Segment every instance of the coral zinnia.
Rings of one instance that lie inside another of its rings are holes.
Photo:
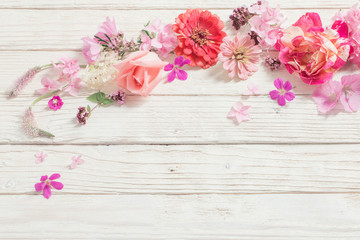
[[[220,51],[220,46],[226,34],[222,29],[224,28],[224,24],[217,15],[210,12],[199,9],[188,9],[185,13],[181,14],[176,18],[175,23],[172,27],[174,32],[180,34],[177,36],[178,40],[178,45],[174,51],[178,55],[184,55],[185,58],[190,60],[190,66],[199,66],[205,69],[210,67],[216,64],[218,60],[217,57]]]
[[[258,68],[257,64],[259,63],[260,56],[262,49],[259,45],[255,45],[254,41],[249,35],[245,35],[241,36],[240,32],[232,39],[228,37],[224,39],[224,43],[220,47],[222,52],[220,53],[219,58],[220,61],[224,62],[223,66],[225,70],[228,70],[228,75],[232,80],[237,75],[240,79],[245,80],[255,72],[256,72]]]

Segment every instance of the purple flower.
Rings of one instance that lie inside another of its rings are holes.
[[[54,96],[53,98],[49,100],[48,104],[49,108],[55,111],[57,111],[59,108],[60,110],[63,104],[63,102],[59,96]]]
[[[115,101],[120,105],[124,104],[126,99],[126,93],[121,90],[119,90],[115,92],[111,95],[108,97],[113,101]]]
[[[274,82],[274,84],[277,89],[277,90],[270,91],[269,96],[270,94],[271,99],[275,100],[276,98],[279,105],[282,106],[286,105],[286,99],[287,101],[291,101],[295,98],[295,94],[292,92],[289,91],[293,88],[290,82],[288,81],[287,80],[284,84],[283,81],[281,78],[277,78]]]
[[[88,112],[87,111],[85,107],[79,107],[78,110],[77,118],[79,123],[85,125],[90,113]]]
[[[171,63],[167,64],[164,68],[165,71],[171,71],[168,76],[168,82],[172,82],[176,77],[176,75],[179,80],[186,80],[188,76],[188,74],[183,70],[178,68],[185,66],[183,65],[191,63],[190,62],[189,58],[185,60],[182,56],[178,56],[180,57],[175,58],[174,64],[175,64],[175,66],[172,64]],[[179,67],[176,67],[177,66]]]
[[[242,7],[233,10],[233,14],[229,16],[229,17],[232,22],[233,27],[237,30],[238,30],[243,26],[247,24],[249,19],[255,14],[250,13],[247,7]]]

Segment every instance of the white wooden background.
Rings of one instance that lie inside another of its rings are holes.
[[[57,136],[54,140],[26,138],[21,130],[21,115],[32,99],[34,90],[40,87],[40,75],[17,99],[7,100],[6,93],[13,81],[28,68],[37,64],[45,64],[59,56],[67,55],[79,57],[82,44],[80,38],[94,33],[107,16],[115,17],[119,29],[134,37],[143,24],[156,17],[166,22],[173,22],[176,16],[190,7],[209,9],[226,21],[233,8],[252,1],[176,0],[1,0],[0,5],[0,115],[0,239],[196,239],[200,240],[223,239],[360,239],[360,114],[339,114],[328,116],[319,116],[310,96],[313,89],[284,71],[272,73],[263,68],[246,82],[229,81],[220,64],[206,71],[198,70],[189,71],[189,80],[160,85],[147,100],[130,96],[127,106],[98,109],[85,127],[77,127],[74,118],[77,106],[87,104],[84,94],[76,98],[64,97],[65,105],[56,113],[46,110],[46,101],[41,102],[34,110],[40,125]],[[324,23],[328,24],[337,9],[351,7],[356,1],[320,0],[272,0],[271,4],[280,4],[289,25],[307,11],[315,11],[321,14]],[[273,89],[273,80],[279,76],[292,81],[296,88],[296,99],[282,109],[269,99],[268,92]],[[47,200],[35,193],[33,187],[41,175],[60,172],[65,188]],[[225,117],[233,103],[240,100],[252,105],[252,120],[237,126]],[[242,94],[249,82],[260,84],[263,92],[260,96],[245,98]],[[81,154],[87,163],[70,171],[71,156]],[[43,150],[49,155],[43,164],[35,165],[34,153]],[[360,72],[355,67],[347,66],[345,71]]]

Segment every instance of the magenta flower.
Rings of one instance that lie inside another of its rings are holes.
[[[72,59],[69,57],[64,57],[59,59],[60,63],[57,64],[53,64],[55,68],[62,70],[62,74],[63,74],[70,77],[76,77],[77,74],[80,69],[80,67],[77,59]]]
[[[54,96],[53,98],[49,100],[48,104],[49,108],[55,111],[57,111],[59,108],[60,110],[63,104],[63,102],[59,96]]]
[[[83,43],[83,47],[82,52],[85,57],[86,58],[88,63],[95,63],[98,58],[100,54],[101,50],[101,46],[93,39],[89,37],[84,37],[83,39],[82,37]]]
[[[183,65],[191,63],[190,62],[189,58],[185,60],[182,56],[178,56],[180,57],[176,57],[174,62],[175,66],[174,65],[170,63],[165,66],[164,69],[166,71],[171,71],[168,76],[168,82],[172,82],[176,77],[176,75],[179,80],[186,80],[188,76],[188,74],[183,70],[178,68],[185,66]],[[176,67],[177,66],[179,67]]]
[[[286,99],[287,101],[291,101],[295,98],[295,94],[292,92],[289,91],[293,88],[290,82],[288,81],[287,80],[284,84],[283,81],[281,78],[277,78],[274,82],[274,84],[277,89],[278,90],[271,90],[269,94],[272,100],[273,98],[273,100],[277,99],[278,105],[283,106],[287,105],[286,104]]]
[[[229,118],[235,119],[233,120],[239,124],[243,121],[246,121],[250,120],[249,111],[251,107],[252,106],[246,106],[241,103],[243,102],[238,102],[234,104],[227,116]]]
[[[47,156],[47,154],[46,154],[42,151],[40,152],[39,152],[34,155],[36,158],[36,159],[35,163],[38,164],[42,163]]]
[[[62,183],[57,181],[52,181],[61,177],[61,175],[57,173],[54,174],[52,174],[49,178],[47,177],[49,176],[45,175],[40,178],[41,183],[36,183],[34,187],[37,192],[43,192],[43,196],[47,199],[49,199],[50,198],[52,194],[51,192],[52,188],[59,190],[62,190],[64,186],[63,185]]]
[[[360,106],[360,74],[352,74],[354,75],[343,76],[341,79],[342,88],[342,92],[339,100],[343,106],[345,111],[350,112],[355,112],[359,110]]]
[[[81,155],[77,155],[79,156],[73,156],[72,158],[72,162],[70,166],[71,169],[73,169],[77,167],[78,165],[82,165],[85,161],[83,160]]]
[[[321,85],[314,91],[312,96],[314,101],[316,102],[318,110],[321,113],[327,113],[333,109],[337,104],[340,97],[342,93],[342,86],[340,82],[334,81],[330,81]]]
[[[52,80],[45,76],[44,76],[41,81],[41,83],[43,86],[43,88],[39,89],[36,90],[36,94],[43,95],[48,93],[48,92],[56,90],[60,88],[61,86],[61,84],[56,80]]]

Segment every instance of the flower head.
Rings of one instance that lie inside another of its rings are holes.
[[[238,123],[240,123],[243,121],[248,121],[250,120],[249,111],[251,107],[252,106],[244,106],[242,102],[238,102],[234,104],[227,116],[229,118],[235,119],[233,120]]]
[[[62,57],[64,58],[60,58],[59,63],[55,64],[55,63],[53,64],[55,68],[62,70],[62,74],[69,77],[76,77],[77,74],[80,69],[80,67],[77,59],[73,59],[69,57]]]
[[[321,84],[330,80],[335,72],[344,65],[347,60],[349,55],[350,47],[348,40],[339,36],[338,32],[332,29],[323,30],[320,16],[316,13],[308,13],[303,16],[293,25],[284,30],[283,35],[278,41],[275,46],[280,52],[279,57],[280,61],[284,64],[289,73],[298,73],[303,82],[311,85],[316,84]]]
[[[182,56],[178,56],[180,57],[175,58],[174,64],[168,63],[164,68],[165,71],[171,71],[168,76],[168,82],[172,82],[176,77],[180,80],[186,80],[188,76],[188,74],[183,70],[179,68],[183,67],[185,64],[189,64],[191,60],[187,59],[185,60]]]
[[[83,125],[85,125],[88,118],[89,118],[90,114],[85,107],[79,107],[78,109],[77,118],[78,122]]]
[[[269,56],[267,56],[264,61],[265,65],[270,68],[271,71],[275,71],[279,69],[281,67],[281,63],[279,59],[277,58],[272,58]]]
[[[241,7],[233,10],[233,14],[229,16],[229,17],[232,22],[232,26],[237,30],[238,30],[243,26],[247,24],[250,18],[254,16],[254,14],[250,13],[247,7]]]
[[[82,37],[83,43],[83,48],[82,50],[83,54],[87,60],[87,61],[89,64],[93,63],[97,60],[99,56],[101,51],[101,47],[98,43],[98,42],[93,39],[89,37],[84,37],[83,39]]]
[[[174,32],[178,34],[178,45],[174,51],[179,56],[183,55],[185,58],[190,60],[190,66],[198,66],[204,69],[208,68],[216,64],[218,60],[217,57],[220,52],[220,46],[226,34],[222,29],[224,28],[224,24],[217,15],[210,12],[199,9],[188,9],[185,13],[181,14],[176,18],[175,23],[172,27]]]
[[[63,102],[59,96],[53,96],[53,98],[49,100],[48,104],[49,108],[55,111],[57,111],[59,108],[60,110],[63,104]]]
[[[166,58],[170,52],[174,50],[177,45],[177,39],[172,29],[172,24],[163,24],[159,19],[155,19],[147,26],[145,28],[141,36],[141,41],[140,50],[145,50],[149,51],[154,50],[158,53],[161,58]]]
[[[355,112],[359,110],[360,108],[360,74],[355,74],[351,75],[348,75],[341,78],[342,91],[339,99],[344,108],[345,111],[350,112]]]
[[[70,169],[74,169],[75,168],[79,165],[85,164],[84,163],[85,161],[83,160],[81,155],[77,155],[79,156],[73,156],[72,158],[72,162],[70,166]]]
[[[342,93],[342,86],[340,82],[334,81],[329,81],[321,85],[316,89],[314,91],[312,97],[315,102],[316,102],[318,110],[321,113],[327,113],[331,111],[337,104],[340,97]]]
[[[278,89],[276,90],[271,90],[269,94],[272,100],[273,98],[273,100],[277,99],[278,105],[282,106],[286,105],[286,99],[287,101],[291,101],[295,98],[295,94],[292,92],[290,92],[292,89],[293,88],[290,82],[286,80],[285,84],[281,78],[277,78],[274,82],[274,86]]]
[[[34,77],[34,76],[42,70],[40,67],[37,66],[30,69],[24,74],[16,81],[14,86],[10,92],[9,95],[9,97],[17,96]]]
[[[47,156],[47,154],[46,154],[42,151],[35,154],[36,159],[35,162],[35,163],[40,164],[38,163],[42,163]]]
[[[221,52],[219,56],[220,61],[224,62],[223,66],[225,70],[228,70],[228,75],[232,80],[236,75],[241,79],[245,80],[255,72],[256,72],[258,68],[257,65],[260,59],[260,55],[262,51],[261,47],[259,45],[255,45],[255,42],[251,39],[249,35],[243,35],[243,36],[239,33],[232,39],[228,37],[224,38],[224,43],[220,46]]]
[[[110,94],[110,99],[113,101],[115,101],[120,105],[124,104],[126,99],[126,95],[124,91],[120,90],[119,90],[115,92],[111,95]]]
[[[111,38],[116,36],[118,35],[118,31],[116,25],[114,17],[112,21],[111,21],[109,17],[107,17],[105,22],[99,27],[99,31],[98,32],[95,36],[96,36],[102,39],[106,39],[107,38],[106,35]]]
[[[40,178],[40,182],[35,184],[35,190],[38,192],[43,192],[43,196],[47,199],[48,199],[51,197],[53,188],[57,190],[62,190],[64,186],[61,182],[55,181],[54,180],[58,179],[62,176],[60,174],[56,173],[54,174],[53,174],[49,177],[46,175],[45,175]]]
[[[41,83],[43,86],[43,88],[39,89],[36,90],[36,94],[43,95],[52,91],[59,89],[61,86],[61,84],[56,80],[49,79],[47,76],[44,76],[41,81]]]

